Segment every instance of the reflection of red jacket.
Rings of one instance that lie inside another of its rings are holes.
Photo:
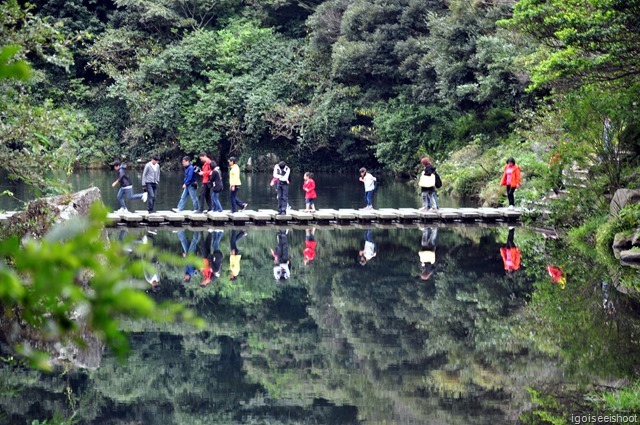
[[[305,192],[305,199],[315,199],[317,196],[315,190],[315,181],[310,178],[304,182],[302,187]]]
[[[514,271],[520,269],[520,252],[519,248],[515,247],[508,248],[504,247],[500,249],[501,256],[503,260],[505,270],[512,270]]]
[[[305,260],[310,261],[315,259],[316,253],[316,241],[312,240],[308,240],[306,241],[305,242],[305,248],[303,251],[303,255]]]
[[[207,279],[211,279],[213,274],[213,271],[209,261],[207,258],[203,258],[204,267],[201,271],[204,278]]]
[[[546,268],[553,281],[557,283],[560,283],[562,279],[563,275],[563,274],[562,270],[558,267],[553,265],[550,265],[546,267]]]
[[[512,178],[511,182],[510,187],[519,187],[521,183],[521,177],[520,168],[517,164],[513,166]],[[507,185],[506,181],[507,181],[507,171],[509,164],[505,164],[504,170],[500,185],[502,186],[506,186]]]

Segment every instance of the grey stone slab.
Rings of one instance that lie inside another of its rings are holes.
[[[206,217],[210,220],[214,222],[226,222],[230,221],[230,213],[224,212],[207,212]]]

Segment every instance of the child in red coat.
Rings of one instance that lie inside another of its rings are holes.
[[[313,174],[307,171],[304,175],[303,189],[305,193],[305,211],[315,211],[315,200],[317,196],[316,194],[315,187],[316,187],[315,182],[313,179]]]

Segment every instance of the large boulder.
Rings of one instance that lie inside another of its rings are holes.
[[[624,207],[629,204],[635,204],[640,202],[640,190],[624,189],[618,189],[615,193],[613,198],[610,204],[610,214],[613,216],[617,216],[620,211]]]

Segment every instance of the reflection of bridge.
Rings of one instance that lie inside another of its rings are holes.
[[[422,222],[453,222],[457,221],[474,222],[517,221],[523,212],[519,209],[493,208],[441,208],[437,210],[425,211],[412,208],[382,208],[369,210],[343,209],[323,209],[312,213],[294,210],[290,210],[284,215],[280,215],[274,210],[263,209],[256,211],[249,210],[233,213],[227,211],[223,212],[196,213],[189,211],[161,211],[149,214],[145,211],[138,211],[131,213],[110,213],[107,218],[110,225],[179,225],[184,224],[197,225],[216,224],[221,225],[227,223],[241,225],[250,223],[255,224],[322,224],[379,223],[384,224]]]

